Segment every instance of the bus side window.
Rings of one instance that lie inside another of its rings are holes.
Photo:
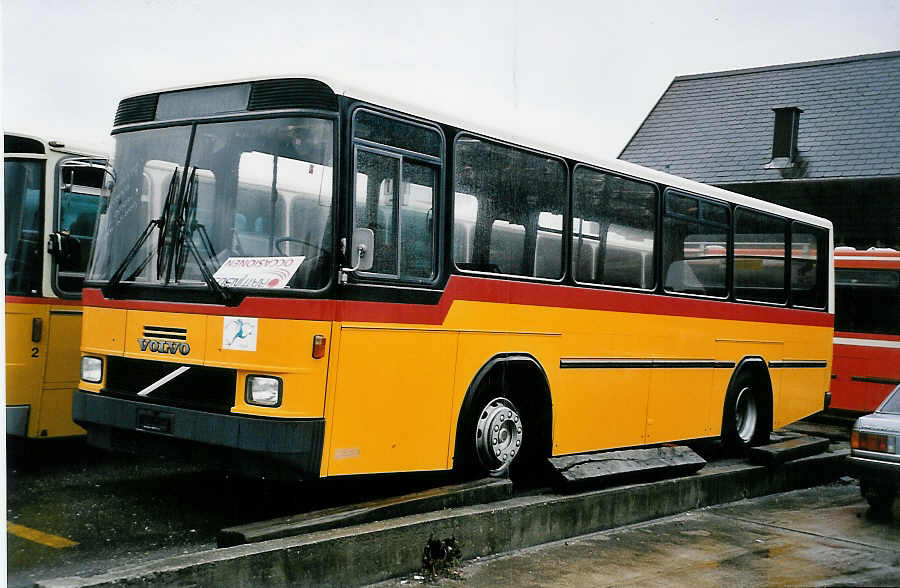
[[[358,109],[354,115],[355,157],[353,227],[370,229],[374,234],[373,264],[367,274],[427,283],[437,277],[437,238],[435,228],[439,203],[440,156],[442,139],[438,132],[430,128]],[[384,150],[374,143],[392,148]]]
[[[786,254],[785,231],[787,221],[765,213],[749,210],[739,207],[735,214],[735,228],[734,281],[736,298],[743,300],[779,303],[785,303],[787,297],[785,280]]]
[[[82,287],[94,236],[101,196],[100,189],[106,177],[101,167],[62,162],[59,171],[61,188],[59,194],[56,230],[68,233],[68,237],[59,237],[66,240],[66,247],[53,258],[55,286],[62,292],[73,294],[80,293]]]
[[[828,251],[829,247],[827,231],[814,227],[794,222],[792,226],[791,247],[791,305],[820,309],[826,306],[827,289]]]
[[[561,161],[543,155],[469,136],[465,134],[456,140],[454,177],[457,192],[454,225],[454,261],[461,270],[561,279],[564,270],[561,237],[562,221],[549,221],[555,217],[562,219],[566,207],[567,169]],[[469,199],[474,199],[475,204],[468,204]],[[550,228],[555,222],[559,229]]]
[[[41,204],[42,182],[42,163],[37,161],[7,160],[4,163],[4,183],[5,251],[7,255],[5,271],[5,286],[7,294],[26,295],[41,294],[42,240],[42,208]]]
[[[664,195],[663,236],[662,248],[664,288],[670,292],[720,297],[727,296],[726,266],[730,227],[729,223],[730,211],[726,205],[668,189]]]
[[[599,172],[579,165],[574,174],[573,264],[576,280],[580,282],[648,289],[654,289],[654,236],[656,228],[657,191],[653,185]]]

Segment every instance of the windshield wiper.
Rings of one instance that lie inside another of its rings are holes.
[[[171,218],[171,209],[177,195],[179,172],[176,167],[169,184],[167,195],[162,213],[159,218],[150,220],[145,228],[110,278],[107,285],[108,290],[114,292],[120,284],[125,271],[136,256],[155,228],[159,228],[160,232],[157,249],[162,247],[165,237],[167,221]],[[154,255],[154,251],[151,252],[128,278],[132,280],[141,273]],[[157,272],[160,273],[159,261],[164,257],[160,254],[158,262]]]
[[[216,256],[215,251],[204,225],[196,221],[198,190],[198,183],[196,179],[196,167],[193,167],[187,182],[187,191],[182,202],[182,208],[176,217],[177,230],[174,256],[176,281],[180,280],[186,267],[187,257],[185,253],[186,248],[194,258],[204,280],[211,291],[227,305],[231,302],[233,296],[229,289],[218,282],[197,247],[193,240],[195,232],[200,234],[202,243],[208,260],[215,260]]]

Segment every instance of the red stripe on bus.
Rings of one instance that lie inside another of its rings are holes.
[[[5,295],[5,302],[8,304],[12,303],[23,304],[44,304],[70,306],[80,306],[83,304],[82,299],[66,299],[43,297],[14,296],[10,295]]]
[[[871,259],[867,260],[854,259],[850,260],[835,260],[835,268],[851,268],[874,269],[900,269],[900,259],[889,259],[888,258],[875,260]]]
[[[84,305],[109,308],[213,315],[316,320],[331,320],[361,322],[439,325],[443,323],[454,301],[471,301],[619,312],[831,327],[834,317],[830,313],[710,300],[695,299],[547,284],[539,284],[463,276],[452,276],[438,304],[434,305],[386,302],[248,297],[235,307],[205,304],[105,299],[99,289],[84,289]]]

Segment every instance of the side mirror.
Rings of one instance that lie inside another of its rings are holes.
[[[355,228],[352,236],[351,267],[348,271],[366,271],[372,268],[374,261],[373,257],[374,247],[374,233],[370,228]]]
[[[77,240],[71,237],[69,233],[64,231],[49,234],[48,241],[47,250],[58,264],[63,268],[67,269],[71,266],[76,265],[80,257],[80,246]]]

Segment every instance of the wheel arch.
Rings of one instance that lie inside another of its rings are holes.
[[[746,356],[738,362],[730,377],[726,393],[736,385],[737,380],[745,374],[749,374],[762,385],[764,394],[758,400],[762,401],[761,416],[770,431],[772,430],[774,411],[774,391],[770,374],[766,360],[760,356]],[[724,434],[724,413],[722,428],[720,434]]]
[[[494,355],[480,367],[469,384],[465,396],[457,414],[454,444],[454,460],[464,452],[462,433],[466,428],[465,421],[473,409],[473,405],[484,387],[499,383],[504,393],[510,395],[513,402],[520,401],[516,406],[526,415],[526,422],[537,422],[540,442],[539,451],[549,456],[552,449],[552,396],[548,377],[541,363],[532,355],[526,352],[507,352]],[[523,381],[526,385],[517,387]]]

